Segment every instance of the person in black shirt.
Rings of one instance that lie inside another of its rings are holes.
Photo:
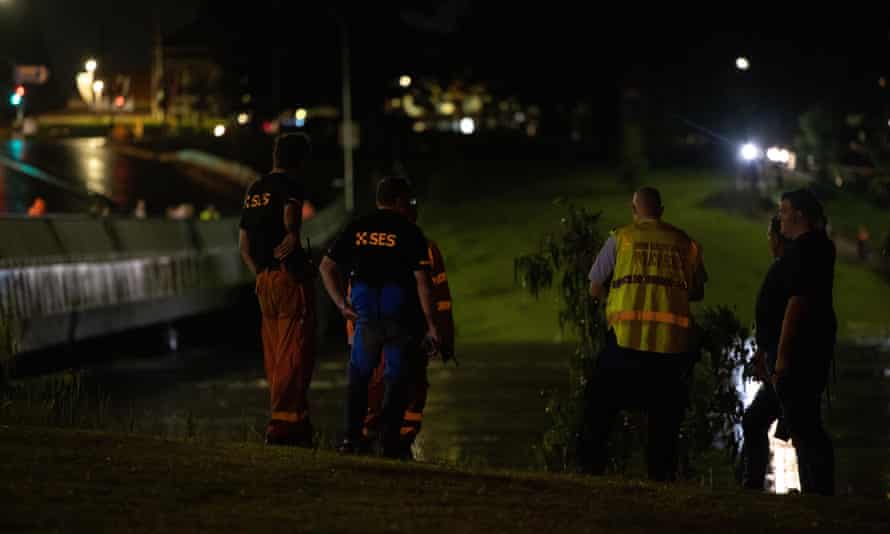
[[[433,317],[427,243],[422,231],[405,216],[412,194],[409,182],[401,178],[383,178],[377,188],[377,210],[350,223],[337,238],[323,259],[320,268],[325,287],[333,301],[346,319],[355,321],[355,330],[348,368],[345,441],[339,448],[343,452],[355,452],[360,441],[364,417],[367,411],[368,384],[382,354],[385,361],[384,381],[385,389],[381,420],[381,434],[384,455],[394,457],[399,455],[399,433],[407,396],[404,385],[406,376],[411,376],[408,366],[420,363],[411,361],[420,352],[413,347],[421,341],[416,334],[418,317],[425,318],[427,336],[438,342],[438,336]],[[348,274],[351,284],[350,298],[346,299],[342,274]]]
[[[315,363],[316,315],[312,280],[313,271],[307,255],[300,243],[304,188],[300,179],[301,168],[312,150],[308,136],[301,134],[281,135],[276,139],[273,152],[273,170],[248,186],[242,209],[239,236],[239,247],[244,264],[256,275],[256,291],[261,309],[264,364],[271,397],[271,419],[266,430],[266,443],[311,446],[313,434],[310,418],[307,394]]]
[[[797,454],[802,493],[834,494],[834,452],[832,443],[821,422],[821,396],[826,386],[836,340],[837,322],[833,306],[833,283],[836,254],[835,247],[824,230],[825,218],[822,206],[810,191],[802,189],[783,194],[779,212],[782,234],[792,240],[786,251],[785,259],[788,279],[788,300],[783,318],[778,345],[776,362],[771,381],[775,385],[784,417]]]
[[[765,277],[757,297],[755,312],[756,318],[756,352],[754,358],[755,378],[766,383],[760,387],[754,399],[743,414],[742,484],[745,488],[763,490],[769,455],[769,428],[780,416],[779,400],[772,385],[767,380],[775,365],[780,334],[788,299],[788,285],[786,263],[782,260],[788,240],[781,234],[779,217],[774,215],[768,229],[768,242],[773,261]],[[784,420],[779,425],[784,428]],[[784,432],[777,431],[780,437]]]

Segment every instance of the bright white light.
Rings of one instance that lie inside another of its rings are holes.
[[[459,125],[461,133],[466,135],[470,135],[474,133],[475,129],[475,122],[472,118],[466,117],[461,119]]]
[[[295,115],[295,119],[298,121],[305,121],[308,115],[308,114],[307,110],[303,108],[300,108],[296,110]]]
[[[213,134],[216,137],[221,137],[226,134],[226,129],[224,125],[220,124],[218,124],[214,127]]]
[[[96,60],[91,58],[92,59],[88,59],[85,63],[85,70],[89,73],[93,73],[97,68],[97,62]]]
[[[97,80],[92,84],[92,88],[95,93],[100,93],[103,91],[104,87],[104,82],[101,80]]]
[[[750,67],[750,63],[748,59],[745,57],[738,57],[736,60],[736,66],[739,70],[743,71],[747,71]]]
[[[767,151],[766,155],[768,160],[772,162],[779,163],[788,163],[790,156],[790,152],[786,149],[782,149],[778,147],[770,147]]]
[[[240,125],[246,125],[249,121],[249,116],[247,113],[243,112],[238,114],[237,119],[237,123]]]
[[[761,151],[757,146],[752,143],[746,143],[741,147],[740,154],[743,160],[748,161],[753,161],[757,159],[761,156]]]
[[[399,83],[400,87],[405,88],[407,88],[411,86],[412,80],[410,76],[406,75],[402,75],[399,79]]]

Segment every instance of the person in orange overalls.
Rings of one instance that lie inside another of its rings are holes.
[[[439,352],[444,360],[453,358],[455,333],[452,309],[452,300],[442,253],[436,242],[428,238],[427,241],[432,283],[432,299],[435,306],[434,319],[439,335]],[[429,385],[427,374],[428,358],[423,357],[423,364],[416,369],[416,374],[410,381],[410,400],[405,411],[400,431],[401,443],[401,458],[412,459],[411,448],[421,429]],[[384,377],[385,362],[382,357],[380,363],[373,373],[368,389],[368,412],[364,422],[363,435],[367,438],[379,427],[385,390]],[[412,199],[404,214],[412,223],[416,223],[418,215],[416,199]],[[346,325],[349,344],[353,343],[354,321],[347,321]]]
[[[256,291],[262,315],[261,333],[263,345],[264,363],[271,399],[271,417],[265,433],[267,444],[311,447],[313,438],[307,394],[315,364],[316,338],[316,315],[313,280],[316,274],[307,254],[300,245],[300,233],[305,190],[300,174],[311,149],[309,137],[303,134],[289,134],[277,137],[274,148],[272,172],[249,185],[244,202],[240,224],[239,245],[243,261],[256,276]]]

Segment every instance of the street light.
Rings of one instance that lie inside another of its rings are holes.
[[[736,66],[738,70],[745,71],[749,70],[750,66],[750,62],[747,58],[742,56],[736,59]]]
[[[101,80],[97,80],[93,82],[92,87],[94,93],[101,94],[104,89],[104,82]]]
[[[85,63],[85,68],[86,72],[91,73],[95,72],[97,68],[98,65],[96,60],[92,58],[89,58]]]
[[[405,88],[407,88],[411,86],[412,82],[412,80],[410,76],[406,75],[402,75],[399,79],[399,83],[400,87]]]

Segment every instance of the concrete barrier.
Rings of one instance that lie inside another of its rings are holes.
[[[94,256],[111,255],[118,251],[106,225],[106,221],[102,219],[95,219],[73,218],[65,220],[57,219],[51,223],[65,254],[71,257],[84,256]]]
[[[190,221],[157,219],[115,219],[110,222],[111,229],[121,252],[129,255],[195,251],[197,248],[193,233],[190,227]]]
[[[47,219],[11,217],[0,219],[0,259],[7,263],[14,261],[22,261],[32,258],[62,258],[66,255],[56,236],[51,220]]]
[[[198,221],[194,223],[195,234],[198,241],[198,247],[204,251],[215,249],[237,247],[238,243],[238,230],[239,218],[232,217],[213,221]]]

